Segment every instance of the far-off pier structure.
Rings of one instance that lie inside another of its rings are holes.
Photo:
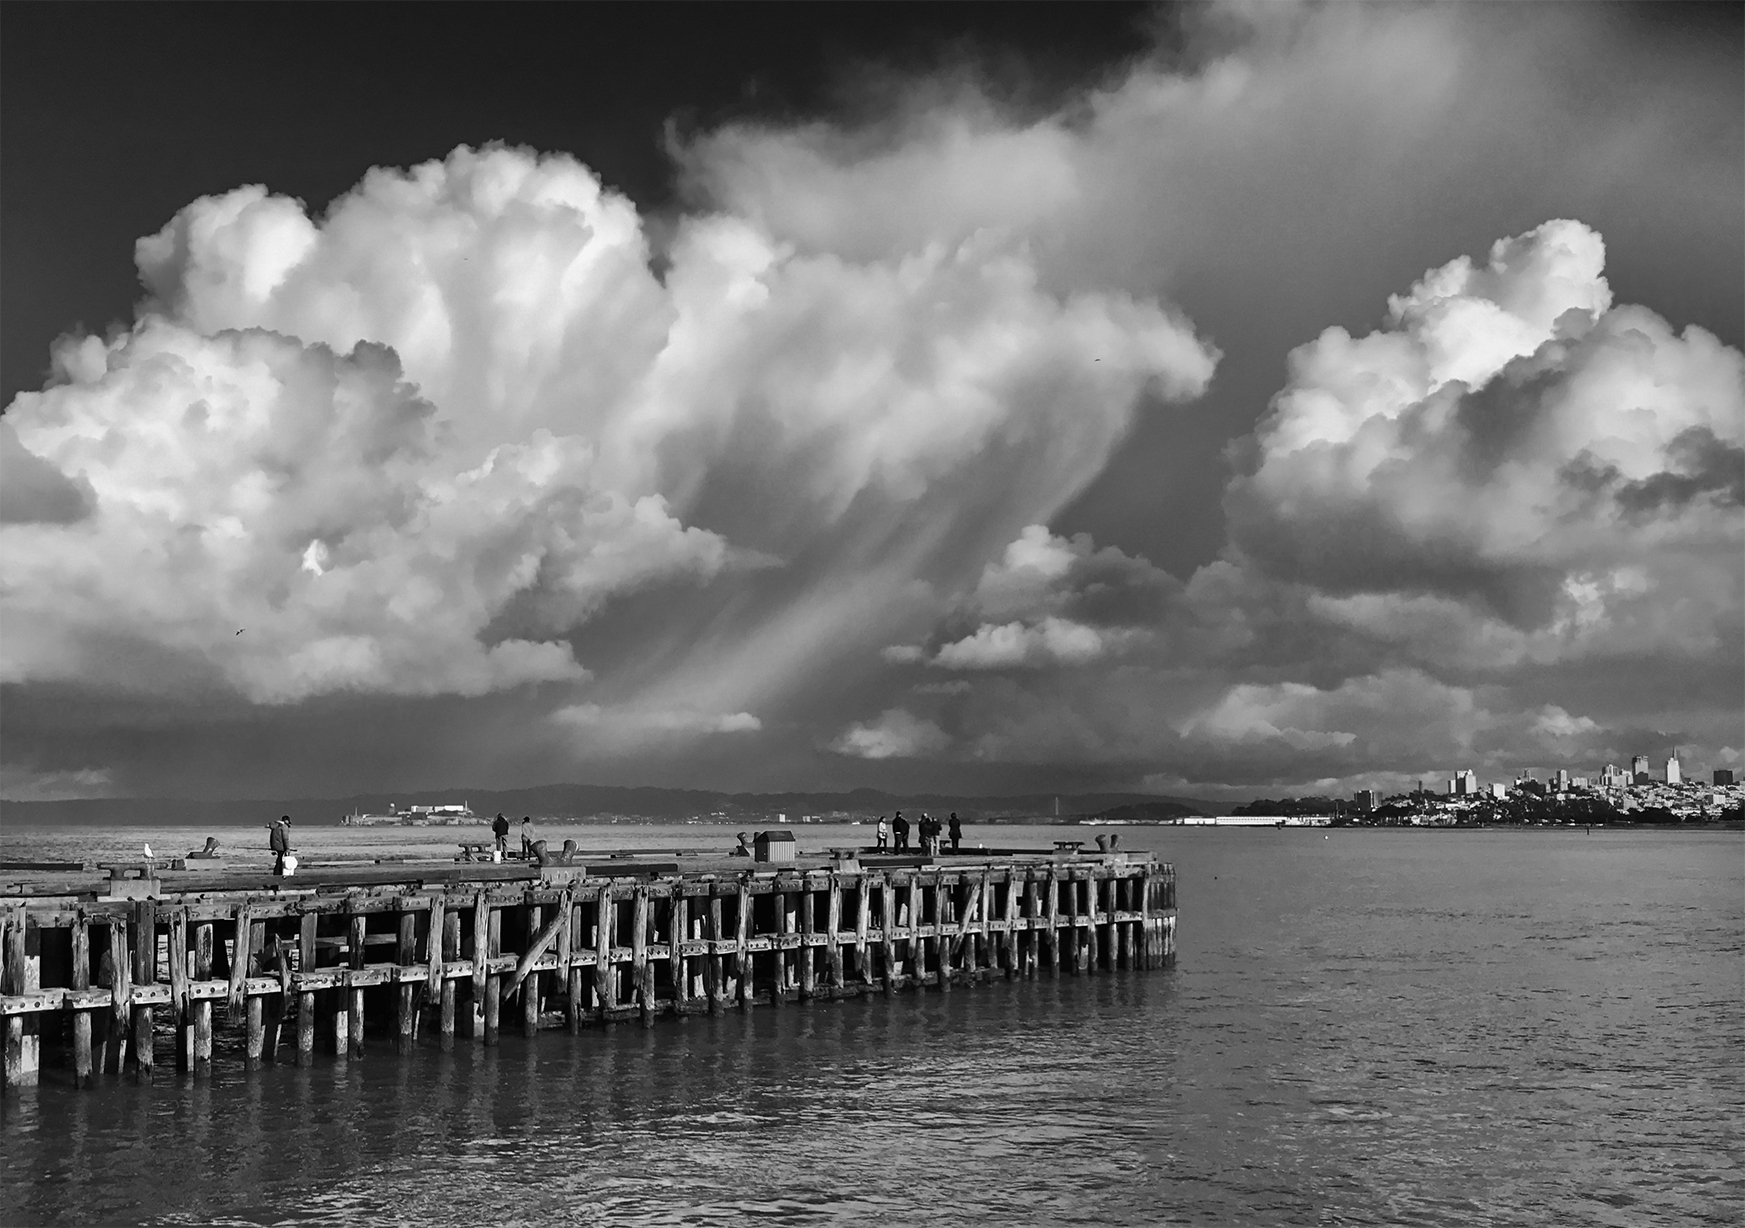
[[[564,864],[452,862],[304,866],[294,877],[114,865],[106,882],[61,866],[0,867],[0,1008],[6,1024],[4,1083],[9,1093],[41,1083],[83,1088],[104,1075],[160,1080],[159,1062],[199,1079],[215,1060],[314,1063],[317,1053],[363,1055],[371,1047],[497,1043],[505,1012],[525,1036],[619,1022],[931,987],[941,991],[993,979],[1145,970],[1174,962],[1174,868],[1143,853],[1080,854],[1072,845],[1047,852],[884,856],[856,849],[780,862],[677,853],[577,855]],[[792,842],[759,840],[758,857],[791,857]]]

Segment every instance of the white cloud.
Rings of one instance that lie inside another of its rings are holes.
[[[836,754],[871,760],[925,757],[936,754],[946,748],[950,739],[936,723],[919,718],[901,707],[885,710],[876,720],[851,725],[828,747]]]
[[[1017,621],[1001,625],[983,624],[969,637],[941,646],[930,663],[945,669],[996,669],[1049,665],[1083,665],[1101,658],[1122,640],[1115,634],[1061,618],[1048,617],[1031,626]]]
[[[568,640],[609,602],[653,585],[752,575],[743,628],[719,622],[703,656],[667,654],[665,668],[645,672],[644,706],[676,710],[681,693],[733,712],[803,680],[813,655],[874,637],[913,602],[913,579],[978,557],[974,542],[1057,508],[1099,470],[1145,396],[1194,396],[1210,378],[1214,354],[1160,304],[1118,292],[1057,295],[1043,290],[1022,241],[991,234],[944,241],[898,259],[854,261],[802,252],[726,212],[680,219],[659,279],[635,208],[569,157],[465,148],[407,171],[375,170],[317,220],[298,203],[253,186],[193,202],[137,250],[151,298],[134,328],[111,342],[69,337],[56,349],[57,381],[9,407],[4,439],[8,477],[28,471],[43,493],[1,527],[9,563],[3,676],[153,687],[193,675],[266,703],[337,691],[467,694],[587,676]]]
[[[1577,222],[1557,221],[1494,246],[1487,268],[1477,269],[1463,257],[1429,273],[1407,296],[1393,298],[1391,327],[1356,341],[1337,328],[1292,354],[1291,381],[1257,429],[1252,468],[1232,481],[1227,501],[1235,541],[1247,559],[1270,574],[1318,589],[1319,609],[1332,619],[1401,641],[1429,634],[1468,658],[1489,641],[1507,641],[1509,657],[1537,659],[1685,647],[1707,653],[1737,610],[1730,596],[1745,535],[1745,357],[1694,325],[1680,334],[1642,307],[1611,306],[1599,236]]]

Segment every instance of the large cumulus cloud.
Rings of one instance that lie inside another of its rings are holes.
[[[1680,334],[1646,308],[1612,305],[1600,235],[1574,221],[1556,221],[1495,245],[1483,268],[1462,257],[1427,274],[1409,293],[1391,299],[1389,327],[1357,340],[1336,328],[1291,355],[1291,379],[1251,441],[1251,468],[1232,482],[1226,501],[1235,547],[1264,572],[1312,588],[1326,616],[1385,636],[1393,626],[1433,651],[1438,641],[1508,638],[1541,659],[1584,654],[1717,653],[1738,621],[1737,581],[1745,459],[1745,357],[1694,324]],[[1438,635],[1425,626],[1440,613],[1447,623]]]
[[[889,261],[802,254],[744,218],[712,213],[682,219],[657,271],[637,212],[570,157],[463,147],[441,162],[373,172],[322,216],[257,187],[195,201],[137,249],[148,298],[134,327],[108,340],[71,336],[58,347],[56,381],[8,408],[7,465],[44,489],[39,511],[8,515],[5,667],[8,680],[148,685],[196,676],[260,702],[286,702],[334,691],[473,694],[538,681],[578,682],[599,663],[576,659],[574,633],[613,599],[664,583],[740,575],[733,600],[757,607],[751,626],[710,618],[709,691],[685,674],[683,653],[611,696],[645,711],[700,714],[640,724],[663,734],[757,728],[747,708],[794,677],[765,667],[774,633],[802,663],[806,644],[876,633],[880,605],[909,601],[904,584],[979,566],[984,540],[1051,512],[1095,474],[1146,396],[1191,396],[1208,380],[1215,356],[1172,311],[1126,294],[1045,292],[1019,237],[986,232]],[[598,725],[599,705],[565,709],[567,727]],[[845,602],[840,578],[880,579]]]

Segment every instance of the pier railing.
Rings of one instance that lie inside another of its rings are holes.
[[[6,1024],[4,1075],[7,1090],[37,1084],[46,1055],[80,1087],[107,1073],[151,1082],[166,1044],[178,1071],[206,1074],[217,1051],[248,1063],[313,1062],[318,1052],[360,1057],[373,1042],[405,1051],[431,1037],[444,1049],[462,1040],[496,1044],[506,1009],[524,1034],[610,1023],[930,986],[942,991],[984,980],[1160,967],[1174,961],[1174,867],[1143,856],[1061,856],[913,866],[777,867],[728,862],[694,870],[613,865],[528,869],[523,877],[405,869],[386,882],[292,880],[253,889],[203,890],[196,879],[134,899],[44,894],[0,897],[0,1009]]]

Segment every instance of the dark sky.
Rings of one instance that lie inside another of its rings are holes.
[[[408,165],[444,155],[458,144],[498,141],[572,153],[647,209],[668,206],[677,187],[662,136],[670,123],[684,131],[740,116],[789,117],[854,110],[854,78],[872,64],[920,70],[972,60],[1009,95],[1041,104],[1145,50],[1157,17],[1146,5],[830,5],[770,4],[430,5],[415,12],[397,4],[281,5],[265,10],[221,5],[20,3],[4,9],[0,125],[6,173],[0,192],[4,401],[43,382],[49,341],[77,321],[94,330],[129,317],[139,294],[131,246],[196,196],[259,182],[319,209],[375,165]]]
[[[567,779],[754,787],[1140,787],[1213,793],[1393,779],[1531,753],[1572,762],[1683,740],[1719,764],[1745,752],[1738,700],[1738,524],[1727,491],[1739,433],[1734,364],[1745,333],[1745,10],[1737,5],[1339,5],[1307,10],[1127,5],[8,5],[0,6],[0,368],[7,470],[4,719],[6,793],[238,791],[256,770],[298,793],[321,764],[334,790]],[[1332,388],[1349,410],[1404,369],[1321,339],[1327,329],[1454,345],[1388,309],[1432,268],[1572,218],[1478,298],[1582,293],[1585,231],[1601,235],[1611,296],[1666,320],[1552,360],[1553,374],[1502,378],[1436,427],[1413,426],[1359,491],[1289,442],[1328,423],[1273,397]],[[478,197],[436,210],[473,239],[358,188],[369,170],[432,164],[455,193],[491,178],[450,151],[493,144],[572,159],[633,202],[657,278],[635,257],[583,308],[544,283],[568,230],[519,231]],[[143,295],[134,244],[172,221],[217,217],[248,184],[297,201],[320,226],[331,201],[352,207],[299,288],[241,307],[225,287],[275,259],[286,231],[194,240],[164,259],[170,333],[128,332]],[[498,447],[544,456],[526,520],[457,544],[395,517]],[[791,278],[735,350],[736,289],[710,280],[746,253],[708,219],[751,226]],[[279,433],[209,446],[213,390],[276,361],[289,399],[267,412]],[[331,475],[364,458],[425,465],[382,503]],[[297,354],[194,352],[226,330],[261,325],[288,337]],[[557,368],[504,357],[551,321],[514,303],[552,293]],[[427,582],[445,594],[440,610],[376,627],[371,611]],[[56,338],[85,331],[117,340],[104,369],[90,348],[62,351],[58,389],[41,399]],[[455,353],[432,349],[405,307],[441,299]],[[425,396],[454,435],[378,437],[417,418],[402,396]],[[1537,488],[1555,493],[1555,521],[1519,540]],[[532,579],[500,580],[515,551],[545,552]],[[390,378],[359,342],[391,346],[411,386]],[[563,657],[473,658],[508,642]],[[358,398],[377,407],[368,430],[338,421]],[[162,341],[184,364],[172,378],[147,353]],[[584,449],[556,459],[541,429]],[[289,484],[263,506],[259,473]],[[1728,350],[1676,336],[1694,323]],[[1570,524],[1611,525],[1593,544]]]

